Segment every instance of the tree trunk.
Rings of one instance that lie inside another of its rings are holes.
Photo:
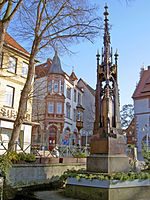
[[[28,96],[30,92],[31,87],[34,75],[34,63],[35,57],[38,51],[38,45],[39,47],[38,40],[37,42],[35,38],[33,45],[29,61],[29,68],[26,82],[23,89],[21,93],[21,97],[20,98],[18,112],[16,120],[15,120],[12,132],[11,138],[8,145],[8,149],[11,151],[15,151],[15,145],[18,141],[18,138],[20,133],[21,127],[24,121],[26,112],[27,110],[27,106]]]
[[[2,51],[4,43],[5,35],[8,24],[9,23],[5,22],[0,21],[0,67],[2,63]]]

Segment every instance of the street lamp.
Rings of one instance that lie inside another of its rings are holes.
[[[78,138],[79,136],[80,131],[83,127],[83,123],[84,109],[81,104],[77,103],[79,104],[76,106],[76,126],[78,130]]]
[[[145,127],[142,128],[142,132],[145,132],[146,134],[146,141],[147,149],[148,151],[149,141],[149,131],[148,124],[145,124]]]

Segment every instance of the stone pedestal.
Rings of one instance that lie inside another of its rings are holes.
[[[99,154],[93,154],[87,158],[87,171],[90,172],[110,173],[121,172],[128,172],[130,167],[128,163],[128,157],[125,155],[119,154],[115,155]]]
[[[130,167],[129,164],[129,160],[127,156],[126,155],[126,146],[124,138],[124,136],[120,134],[117,134],[112,137],[108,135],[107,137],[103,137],[99,134],[95,135],[93,135],[93,137],[91,141],[91,154],[87,159],[87,171],[90,172],[109,173],[126,172],[128,171]]]

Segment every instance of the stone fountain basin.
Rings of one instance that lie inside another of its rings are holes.
[[[109,181],[111,180],[103,180],[103,181],[96,179],[91,180],[93,181],[87,180],[89,179],[81,178],[79,181],[75,178],[68,178],[65,190],[65,194],[67,197],[71,197],[83,200],[134,200],[149,200],[150,198],[150,180],[148,179],[145,180],[141,179],[129,180],[125,181],[115,180]]]
[[[150,179],[139,179],[123,181],[117,180],[102,180],[94,179],[91,181],[88,179],[82,178],[79,180],[78,180],[75,178],[67,178],[67,184],[70,185],[74,185],[90,187],[105,188],[122,188],[133,187],[150,186]]]

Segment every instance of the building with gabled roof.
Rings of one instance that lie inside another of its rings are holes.
[[[137,85],[132,97],[134,101],[134,109],[135,127],[135,132],[137,140],[137,143],[139,155],[140,155],[141,150],[142,146],[142,142],[144,142],[146,144],[150,142],[149,129],[150,131],[150,66],[148,66],[148,69],[145,69],[145,67],[142,67],[141,70],[139,83]]]
[[[5,39],[3,48],[2,53],[2,61],[0,67],[0,122],[0,138],[3,142],[4,143],[6,148],[7,148],[7,144],[11,136],[13,125],[17,115],[20,98],[21,92],[23,88],[26,81],[28,71],[28,67],[30,55],[22,46],[18,43],[7,33],[5,35]],[[23,149],[26,149],[31,143],[31,135],[32,125],[33,125],[37,124],[32,122],[32,99],[29,99],[27,105],[26,119],[22,125],[20,134],[19,139],[19,143]],[[30,149],[29,147],[28,152]]]
[[[79,135],[76,125],[76,108],[78,104],[84,107],[83,102],[83,98],[84,92],[78,83],[78,79],[73,71],[70,76],[62,70],[61,63],[57,52],[55,52],[55,55],[52,60],[47,58],[47,62],[40,65],[36,66],[35,72],[35,76],[34,91],[35,91],[33,101],[33,119],[40,123],[40,127],[34,127],[32,138],[33,144],[39,144],[48,146],[51,151],[56,144],[78,145],[76,144],[82,145],[81,142],[82,129]]]
[[[9,46],[11,48],[15,48],[18,52],[19,50],[21,54],[22,53],[29,55],[27,56],[30,56],[29,52],[28,52],[18,43],[7,33],[5,35],[5,39],[4,46]]]

